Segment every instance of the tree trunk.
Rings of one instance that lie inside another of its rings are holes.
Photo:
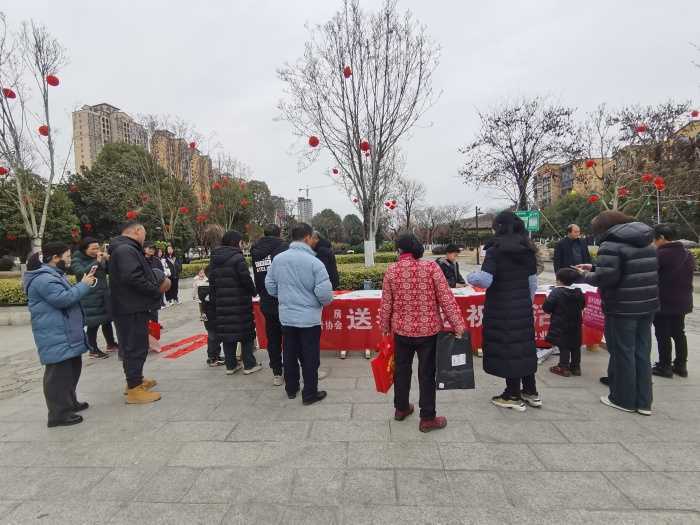
[[[33,237],[31,241],[31,252],[32,254],[37,253],[41,251],[42,239],[39,237]]]
[[[364,244],[364,258],[366,267],[373,267],[375,263],[376,241],[377,223],[371,212],[366,214],[364,231],[365,235]]]

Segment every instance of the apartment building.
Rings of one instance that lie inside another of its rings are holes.
[[[610,159],[604,159],[596,158],[571,161],[566,163],[545,163],[537,169],[533,183],[534,199],[536,206],[541,209],[556,203],[559,198],[571,192],[584,193],[592,193],[600,191],[603,185],[603,174],[610,166]]]
[[[190,169],[191,175],[191,182],[193,190],[200,204],[209,202],[210,196],[210,188],[213,177],[212,162],[209,156],[201,154],[198,149],[193,149],[191,155]]]
[[[182,138],[177,138],[173,132],[166,130],[155,130],[151,139],[151,154],[156,161],[165,171],[168,175],[192,184],[192,178],[191,165],[192,153],[187,142]]]

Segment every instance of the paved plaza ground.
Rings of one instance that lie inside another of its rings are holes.
[[[700,335],[697,312],[690,321],[690,379],[654,379],[654,416],[621,413],[601,405],[597,399],[607,391],[598,381],[607,364],[607,352],[584,352],[582,378],[561,378],[548,372],[551,361],[541,366],[537,376],[545,407],[521,413],[508,412],[491,405],[488,399],[502,390],[502,381],[482,373],[480,360],[475,360],[477,390],[438,393],[438,412],[449,417],[446,430],[421,435],[416,415],[401,423],[393,420],[392,398],[375,392],[368,362],[357,353],[344,362],[324,352],[321,366],[329,372],[320,385],[329,392],[326,401],[309,407],[287,399],[282,387],[273,387],[270,369],[251,376],[226,376],[222,368],[206,368],[204,348],[173,360],[151,355],[146,367],[147,376],[157,378],[164,399],[149,406],[125,406],[123,398],[123,374],[115,355],[104,361],[86,361],[78,396],[91,404],[82,425],[48,430],[38,362],[24,349],[0,358],[0,376],[19,385],[0,401],[0,524],[160,523],[401,524],[417,523],[610,524],[700,523]],[[164,311],[165,343],[203,332],[193,302]],[[0,347],[32,344],[25,328],[0,327]],[[260,361],[268,362],[264,351],[257,354]],[[21,371],[27,380],[16,382]],[[417,402],[415,379],[412,399]]]

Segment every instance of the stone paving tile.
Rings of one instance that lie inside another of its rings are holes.
[[[337,441],[342,442],[365,441],[387,441],[389,438],[389,426],[388,422],[365,421],[352,421],[317,421],[313,423],[310,436],[312,440],[321,441]]]
[[[341,517],[339,508],[333,507],[311,506],[306,507],[289,506],[285,508],[283,516],[280,523],[287,525],[333,525],[341,523]]]
[[[138,494],[141,487],[154,473],[157,470],[153,468],[149,469],[121,467],[112,470],[105,476],[93,487],[87,492],[87,497],[92,500],[107,501],[130,501]]]
[[[397,499],[395,484],[395,478],[400,477],[392,470],[362,469],[355,469],[346,471],[341,497],[342,502],[352,504],[356,503],[367,504],[395,504]]]
[[[307,437],[312,423],[308,421],[240,421],[226,439],[228,441],[286,441],[297,442],[302,441]]]
[[[141,523],[171,525],[179,524],[186,525],[219,525],[229,508],[229,504],[189,504],[155,503],[136,502],[130,504],[116,515],[109,523],[116,525],[122,524],[129,525],[136,523]]]
[[[151,476],[145,479],[143,484],[139,487],[134,500],[148,502],[176,502],[180,501],[190,489],[201,473],[201,469],[194,469],[183,467],[164,467],[156,472]]]
[[[282,505],[268,502],[262,503],[248,502],[231,505],[227,513],[224,517],[222,523],[226,525],[273,524],[281,524],[286,508]]]
[[[610,483],[599,472],[535,472],[524,476],[503,475],[503,484],[510,500],[516,508],[549,509],[565,508],[570,509],[616,509],[633,508],[630,502]]]
[[[454,505],[467,507],[499,509],[510,506],[503,484],[501,475],[493,472],[458,471],[447,471],[447,477],[454,499]],[[527,473],[526,477],[531,476]],[[509,474],[502,475],[509,476]]]
[[[567,442],[566,438],[557,429],[552,423],[544,421],[474,421],[472,424],[477,441],[482,442],[507,443],[558,443]]]
[[[348,454],[348,468],[370,468],[427,469],[442,469],[443,465],[436,443],[399,443],[389,442],[385,443],[377,442],[356,443],[349,443]]]
[[[92,525],[100,523],[108,523],[112,517],[116,515],[120,507],[120,503],[105,501],[89,501],[77,499],[70,501],[40,501],[36,500],[22,502],[9,514],[4,519],[0,519],[0,524],[28,524],[32,523],[58,525]]]
[[[277,443],[267,442],[257,445],[260,450],[260,455],[257,459],[256,465],[260,467],[301,468],[345,468],[348,460],[348,443],[340,442],[322,442],[304,441],[299,443],[282,442]]]
[[[625,447],[653,470],[656,471],[700,471],[700,443],[663,442],[657,443],[635,443],[625,444]]]
[[[193,441],[222,441],[230,434],[236,424],[232,422],[206,421],[180,421],[174,422],[170,421],[161,426],[148,437],[148,439],[153,439],[159,442],[168,441],[186,442]]]
[[[264,502],[286,503],[290,500],[295,473],[293,469],[276,467],[272,468],[208,468],[203,470],[181,501],[189,503],[227,503],[236,504],[255,501]]]
[[[0,521],[4,517],[10,514],[20,503],[19,501],[0,501]]]
[[[467,421],[458,421],[448,420],[447,427],[439,431],[424,433],[419,431],[418,427],[419,423],[419,418],[415,417],[411,417],[403,421],[390,421],[390,440],[396,442],[474,442],[476,439],[471,424]]]
[[[546,445],[534,444],[530,446],[547,470],[559,471],[642,471],[650,469],[632,454],[618,444],[558,444]]]
[[[4,499],[27,499],[60,500],[73,498],[77,494],[84,495],[97,484],[109,473],[111,469],[101,468],[62,468],[40,467],[23,468],[19,467],[3,467],[0,471],[0,493]]]
[[[176,455],[168,461],[168,466],[177,466],[198,468],[215,467],[239,467],[254,466],[261,455],[261,445],[257,443],[245,443],[215,442],[197,442],[185,443]]]
[[[595,423],[580,421],[562,421],[553,423],[569,441],[575,443],[607,443],[630,442],[635,443],[661,441],[662,437],[657,433],[646,428],[639,422],[632,419],[621,419],[617,421],[599,421]]]
[[[349,420],[351,413],[351,404],[339,404],[327,403],[325,401],[308,406],[304,406],[299,398],[297,398],[297,405],[291,405],[280,411],[278,418],[285,421],[298,421],[302,420],[307,421],[311,420],[315,421],[322,420]]]
[[[692,472],[683,473],[639,472],[610,472],[604,474],[638,509],[668,509],[700,511],[700,497],[698,497],[698,487],[700,487],[700,473]]]
[[[298,470],[293,480],[292,486],[291,501],[297,504],[306,504],[316,506],[325,506],[336,505],[340,502],[342,494],[342,490],[345,474],[345,470],[324,468],[325,469],[310,469]]]
[[[581,511],[581,515],[586,524],[599,525],[621,524],[624,525],[687,525],[700,524],[700,514],[688,512],[672,512],[656,511],[652,512],[642,511]]]
[[[366,421],[388,421],[393,418],[394,412],[393,406],[386,406],[385,404],[369,403],[356,403],[352,405],[352,412],[351,416],[353,420]]]
[[[466,470],[513,471],[531,471],[544,470],[542,464],[527,446],[522,444],[463,443],[441,443],[438,447],[446,470]]]
[[[659,441],[666,441],[677,440],[683,442],[691,442],[700,443],[700,421],[686,421],[681,424],[669,424],[667,420],[658,419],[652,416],[639,418],[638,423],[651,434],[659,436]]]
[[[450,506],[454,504],[454,498],[445,470],[435,470],[423,469],[421,470],[403,470],[397,474],[396,481],[396,488],[399,504],[404,505],[416,505],[420,506],[425,505]]]

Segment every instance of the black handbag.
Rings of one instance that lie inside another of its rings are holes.
[[[468,332],[465,332],[463,338],[457,338],[454,334],[447,332],[438,333],[436,355],[436,380],[437,390],[468,389],[475,389],[475,384],[471,344]]]

